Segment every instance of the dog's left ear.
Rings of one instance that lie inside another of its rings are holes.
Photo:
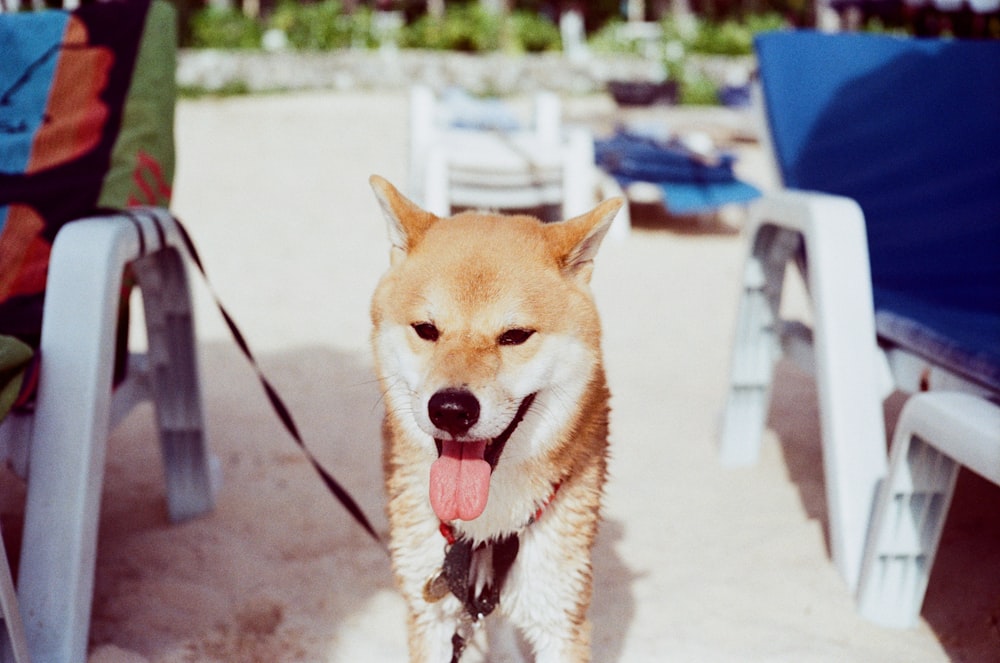
[[[429,227],[438,220],[436,216],[424,210],[401,194],[390,182],[377,175],[372,175],[369,180],[387,221],[390,240],[392,244],[391,259],[392,265],[403,258],[420,240]]]
[[[604,201],[587,213],[562,222],[543,225],[554,254],[560,262],[564,273],[584,283],[589,283],[593,269],[593,260],[603,239],[624,202],[623,198],[613,198]]]

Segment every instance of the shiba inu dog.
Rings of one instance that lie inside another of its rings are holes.
[[[489,627],[489,660],[523,660],[523,646],[529,646],[538,662],[590,661],[588,610],[592,589],[590,552],[596,534],[607,463],[608,393],[600,350],[601,328],[589,287],[595,253],[623,201],[607,200],[585,215],[549,225],[530,217],[468,212],[442,219],[419,208],[383,179],[374,175],[370,181],[389,225],[391,264],[375,290],[371,310],[375,361],[386,408],[384,455],[391,551],[397,583],[407,602],[410,660],[422,663],[458,661],[475,625],[484,619]]]

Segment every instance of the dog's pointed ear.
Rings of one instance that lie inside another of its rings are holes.
[[[401,194],[389,181],[377,175],[373,175],[368,179],[387,221],[389,236],[392,246],[391,258],[393,265],[417,245],[429,227],[438,220],[438,217],[424,210]]]
[[[593,268],[593,260],[602,241],[625,200],[619,197],[606,200],[589,212],[559,223],[545,225],[544,229],[553,252],[562,267],[564,273],[586,284],[590,281]]]

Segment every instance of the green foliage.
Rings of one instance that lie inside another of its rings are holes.
[[[367,8],[360,8],[352,14],[345,13],[339,0],[324,0],[314,4],[301,4],[293,2],[283,2],[275,11],[268,22],[268,27],[281,30],[286,34],[290,47],[300,50],[330,50],[354,46],[371,47],[377,46],[372,27],[372,11]]]
[[[650,51],[658,49],[662,52],[670,46],[681,46],[685,52],[719,55],[749,55],[752,51],[752,39],[758,32],[776,30],[785,27],[785,21],[781,15],[774,13],[755,15],[749,15],[740,20],[728,19],[721,22],[708,21],[693,17],[682,23],[669,16],[660,21],[661,34],[658,42],[641,38],[629,37],[625,28],[626,24],[620,20],[611,21],[592,36],[589,43],[596,52],[648,55]]]
[[[561,49],[561,37],[559,29],[550,19],[537,13],[522,11],[516,11],[511,16],[508,23],[512,30],[515,43],[517,48],[528,52],[540,52]]]
[[[907,32],[902,27],[889,24],[878,16],[869,19],[862,28],[864,32],[876,34],[884,34],[900,36],[907,36]]]
[[[193,47],[229,49],[250,49],[259,47],[263,30],[260,24],[253,19],[245,16],[239,11],[230,9],[222,10],[209,7],[195,14],[192,19],[191,28],[191,42]]]
[[[752,54],[753,37],[760,32],[782,29],[785,20],[778,14],[766,14],[764,15],[751,15],[742,20],[728,19],[718,23],[704,21],[699,23],[697,35],[690,45],[690,51],[706,54],[735,56]]]
[[[691,45],[691,50],[697,52],[716,55],[742,55],[750,53],[752,49],[752,34],[742,25],[732,20],[726,20],[720,23],[702,23],[697,37]]]
[[[465,52],[482,52],[498,50],[501,44],[502,22],[499,16],[487,11],[476,2],[457,6],[448,6],[444,16],[440,19],[425,15],[402,30],[401,45],[405,47],[438,50],[453,50]]]
[[[681,82],[679,103],[686,105],[718,105],[720,102],[718,94],[718,90],[714,82],[703,76],[688,76]]]
[[[658,36],[630,37],[628,26],[620,21],[609,23],[589,41],[594,52],[631,54],[660,60],[666,77],[677,82],[680,89],[680,104],[719,104],[718,92],[715,83],[691,65],[691,55],[745,56],[752,53],[753,39],[758,32],[777,30],[786,27],[784,19],[777,13],[750,15],[741,20],[729,19],[719,22],[706,21],[692,16],[679,20],[670,15],[660,22]]]
[[[195,99],[207,97],[222,97],[243,96],[251,94],[251,90],[246,82],[242,81],[232,81],[219,88],[210,91],[198,86],[182,86],[178,88],[178,97],[188,99]]]
[[[754,14],[747,15],[744,19],[744,23],[747,29],[754,35],[765,32],[777,31],[790,28],[788,21],[782,14],[775,12],[768,12],[770,13]]]
[[[588,39],[588,45],[595,52],[639,55],[643,54],[643,47],[645,43],[641,40],[628,37],[624,32],[625,22],[618,18],[609,21]]]
[[[560,36],[558,28],[547,18],[532,12],[516,11],[508,15],[496,14],[485,9],[478,3],[448,5],[444,16],[439,19],[426,15],[403,29],[401,39],[401,47],[478,53],[502,50],[518,52],[537,52],[556,49],[560,47]]]
[[[364,4],[351,13],[346,13],[340,0],[321,0],[311,3],[283,0],[266,20],[247,18],[238,11],[207,8],[196,13],[192,20],[192,45],[196,47],[233,48],[258,48],[265,29],[279,29],[286,35],[289,46],[298,50],[326,50],[346,48],[373,48],[379,45],[373,10]],[[400,30],[398,38],[401,47],[481,53],[490,51],[535,52],[560,49],[561,45],[559,29],[550,19],[538,12],[517,10],[509,14],[494,14],[477,2],[447,3],[444,17],[436,18],[425,15]],[[597,53],[628,53],[657,58],[668,52],[698,53],[724,55],[745,55],[751,52],[753,35],[760,31],[780,28],[785,23],[779,14],[772,13],[714,22],[693,18],[682,25],[670,17],[661,21],[662,36],[657,40],[629,37],[622,21],[613,19],[590,38],[589,45]],[[669,67],[676,69],[683,64],[674,58]]]

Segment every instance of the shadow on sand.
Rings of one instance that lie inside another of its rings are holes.
[[[206,517],[174,526],[166,521],[159,456],[148,406],[140,409],[117,429],[110,443],[101,518],[91,646],[111,645],[156,660],[182,655],[198,660],[326,660],[342,624],[377,592],[392,589],[388,557],[336,502],[274,415],[253,372],[231,345],[214,343],[201,347],[202,382],[210,444],[221,465],[223,481],[215,510]],[[378,395],[369,367],[355,357],[326,348],[313,348],[275,356],[260,355],[263,369],[284,398],[309,446],[322,464],[351,492],[377,528],[383,530]]]
[[[635,573],[624,564],[616,549],[617,544],[624,538],[625,528],[622,522],[611,520],[603,520],[593,553],[594,575],[594,596],[589,615],[593,625],[592,640],[593,651],[592,655],[593,661],[605,661],[610,663],[621,660],[625,638],[635,614],[635,601],[632,590],[632,584],[636,577]]]
[[[722,212],[680,216],[669,213],[661,202],[643,203],[631,202],[630,207],[632,227],[636,229],[667,231],[678,235],[723,236],[731,236],[739,234],[739,226],[743,217],[743,209],[732,206]]]
[[[373,542],[329,493],[300,450],[277,421],[252,370],[234,348],[226,344],[211,343],[202,347],[201,358],[207,422],[212,450],[220,460],[224,482],[215,511],[205,518],[174,526],[166,521],[160,460],[148,406],[140,409],[118,428],[111,441],[103,499],[91,647],[119,648],[155,660],[295,661],[306,660],[361,660],[378,650],[380,661],[405,659],[405,613],[395,593],[387,553]],[[384,539],[386,526],[382,485],[380,424],[382,413],[379,391],[368,359],[322,346],[275,354],[259,353],[262,369],[284,399],[314,455],[354,497]],[[606,522],[594,551],[598,593],[592,613],[595,623],[595,660],[618,661],[633,608],[626,571],[614,548],[624,532],[620,523]]]

